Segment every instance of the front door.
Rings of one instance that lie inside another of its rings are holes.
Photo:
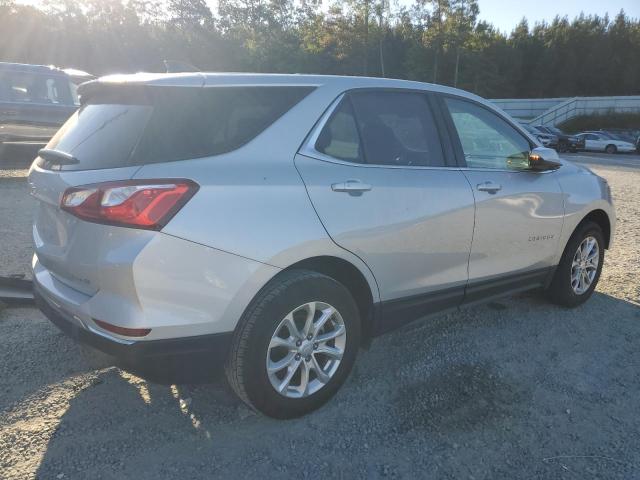
[[[473,227],[474,205],[473,194],[463,173],[445,161],[437,126],[424,93],[400,91],[369,91],[346,94],[332,112],[328,113],[295,160],[316,211],[329,234],[337,244],[359,256],[371,269],[378,283],[380,294],[392,324],[388,328],[461,300],[467,279],[467,267]]]
[[[452,128],[458,135],[459,141],[457,145],[465,163],[464,173],[473,189],[476,201],[475,225],[469,265],[469,294],[477,287],[477,296],[483,296],[483,284],[489,286],[497,280],[510,279],[500,287],[505,290],[516,288],[520,280],[524,285],[537,282],[546,275],[555,262],[563,222],[564,208],[563,197],[555,172],[535,172],[528,169],[528,156],[532,146],[527,138],[506,120],[490,109],[478,103],[457,97],[445,96],[443,102],[450,117]]]

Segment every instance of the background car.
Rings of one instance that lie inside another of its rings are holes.
[[[636,143],[640,137],[640,130],[636,129],[627,129],[608,128],[608,129],[599,131],[609,134],[612,138],[632,143]]]
[[[558,139],[558,143],[557,150],[561,152],[567,152],[565,151],[575,152],[580,150],[584,150],[585,147],[583,139],[574,135],[569,135],[563,132],[559,128],[552,126],[548,126],[536,125],[535,128],[540,131],[550,134],[556,135]]]
[[[628,153],[636,151],[636,145],[632,143],[612,138],[606,134],[601,132],[596,133],[594,132],[584,132],[577,135],[579,138],[583,138],[585,142],[585,150],[592,151],[599,151],[611,154],[618,153]]]
[[[557,135],[547,133],[543,132],[532,126],[523,122],[522,127],[541,142],[543,146],[550,148],[556,149],[558,146],[558,139]]]
[[[0,63],[0,162],[10,157],[33,159],[37,151],[45,145],[60,127],[73,113],[79,105],[76,89],[69,75],[54,67],[46,66],[9,63]]]

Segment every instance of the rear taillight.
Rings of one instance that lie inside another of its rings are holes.
[[[186,203],[196,192],[199,187],[195,182],[183,179],[163,179],[161,180],[132,180],[101,183],[70,188],[64,192],[61,202],[61,208],[79,218],[92,222],[128,227],[155,230],[160,230]]]

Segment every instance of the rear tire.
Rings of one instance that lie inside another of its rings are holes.
[[[611,144],[610,144],[606,146],[605,151],[608,154],[613,154],[617,153],[617,148],[615,145]]]
[[[605,242],[601,227],[596,222],[587,222],[577,228],[568,242],[550,285],[546,290],[546,296],[551,302],[565,307],[572,308],[580,305],[590,298],[598,282],[601,273],[604,257]],[[595,246],[589,249],[591,241],[595,241]],[[581,276],[580,271],[584,271],[585,277]],[[581,255],[582,251],[586,255]]]
[[[360,319],[357,305],[347,289],[332,278],[312,271],[292,270],[282,274],[265,286],[245,311],[233,337],[230,354],[225,369],[227,378],[233,390],[248,406],[269,416],[282,419],[299,417],[320,407],[338,391],[352,369],[360,343]],[[321,339],[337,335],[326,342]],[[325,323],[320,323],[325,316]]]

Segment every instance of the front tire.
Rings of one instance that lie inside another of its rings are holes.
[[[561,306],[572,308],[580,305],[589,299],[595,288],[600,276],[604,259],[604,238],[601,227],[596,222],[587,222],[576,230],[568,242],[550,285],[546,290],[546,294],[549,300]]]
[[[272,281],[259,293],[246,310],[235,333],[225,371],[231,387],[248,406],[269,416],[282,419],[299,417],[320,407],[336,393],[346,379],[353,366],[360,343],[360,318],[357,306],[349,292],[342,284],[327,276],[312,271],[292,270],[282,274]]]
[[[610,144],[606,146],[605,151],[608,154],[613,154],[617,153],[617,148],[615,145],[611,144]]]

